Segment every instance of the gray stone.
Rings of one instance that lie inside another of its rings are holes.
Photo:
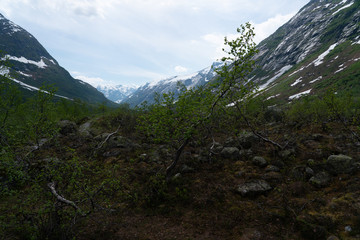
[[[239,193],[243,196],[255,196],[261,194],[263,194],[271,190],[272,190],[272,188],[269,183],[264,180],[253,180],[238,186],[236,190]]]
[[[84,137],[92,137],[91,131],[90,130],[91,126],[91,122],[90,121],[85,123],[81,125],[80,124],[79,131],[80,135]]]
[[[312,168],[308,167],[306,167],[305,170],[305,175],[307,179],[311,178],[315,174]]]
[[[347,173],[348,173],[352,172],[354,169],[354,160],[350,157],[345,155],[339,154],[341,155],[333,155],[329,156],[326,162],[326,166],[329,172],[336,174]]]
[[[245,149],[249,149],[255,144],[260,141],[259,140],[259,139],[254,133],[250,132],[243,132],[238,138],[239,143],[241,147]]]
[[[240,155],[239,156],[239,152],[240,152],[238,148],[234,147],[225,147],[221,152],[221,156],[225,158],[234,159],[238,159]]]
[[[310,178],[309,182],[313,185],[320,188],[325,187],[329,184],[331,179],[330,178],[329,174],[325,172],[321,172]]]
[[[280,172],[280,168],[279,168],[276,166],[272,165],[268,165],[265,169],[266,172]]]
[[[329,237],[328,236],[327,240],[339,240],[339,238],[333,235]]]
[[[256,156],[252,159],[252,163],[257,166],[259,167],[263,167],[262,168],[267,166],[268,164],[266,160],[262,157],[258,156]]]

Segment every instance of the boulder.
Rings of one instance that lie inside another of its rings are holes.
[[[225,147],[221,152],[221,156],[225,158],[232,159],[238,159],[240,155],[239,154],[240,150],[238,148],[234,147]]]
[[[329,156],[326,162],[326,167],[328,170],[330,172],[334,174],[351,173],[354,169],[354,160],[350,157],[345,155],[339,154],[341,155],[333,155]]]
[[[245,183],[238,186],[236,190],[239,193],[243,196],[254,196],[258,195],[263,194],[271,190],[272,190],[272,188],[269,183],[264,180],[252,180],[250,181]]]
[[[90,130],[91,126],[91,122],[89,121],[85,123],[81,125],[80,124],[79,131],[80,135],[84,137],[92,137],[91,131]]]
[[[259,140],[259,139],[254,133],[250,132],[244,132],[238,137],[238,141],[241,147],[245,149],[249,149],[255,144],[260,141]]]
[[[258,156],[256,156],[252,159],[252,163],[257,166],[263,168],[267,166],[268,164],[266,160],[262,157]]]
[[[329,174],[326,172],[321,172],[310,178],[309,182],[313,185],[320,188],[325,187],[328,185],[329,185],[331,179]]]

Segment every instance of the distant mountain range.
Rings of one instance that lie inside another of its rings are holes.
[[[100,86],[100,85],[96,87],[98,91],[102,92],[105,96],[106,97],[110,100],[117,103],[120,103],[129,96],[135,92],[138,88],[137,86],[125,86],[121,85],[111,86]]]
[[[305,6],[288,22],[282,26],[274,33],[258,45],[259,52],[255,58],[258,66],[249,78],[253,81],[271,98],[276,98],[290,101],[305,95],[313,95],[323,92],[329,87],[334,87],[339,91],[348,91],[360,95],[360,10],[360,1],[350,0],[312,0]],[[153,103],[156,92],[163,93],[176,90],[177,82],[180,81],[188,87],[192,87],[204,84],[216,76],[214,69],[221,63],[214,63],[212,67],[207,68],[188,76],[175,76],[153,83],[147,83],[128,95],[122,102],[129,103],[132,107],[137,106],[143,102]]]
[[[10,68],[4,66],[0,66],[0,74],[9,74],[11,79],[22,87],[24,94],[31,95],[43,85],[54,85],[57,89],[57,96],[69,99],[79,99],[92,104],[101,103],[114,106],[115,104],[108,100],[105,96],[90,85],[80,80],[75,79],[63,68],[57,62],[36,39],[35,37],[25,30],[0,14],[0,49],[3,54],[3,60],[7,59],[10,64]]]

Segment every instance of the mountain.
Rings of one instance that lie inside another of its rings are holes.
[[[10,64],[10,68],[1,65],[1,74],[9,73],[11,79],[20,85],[26,94],[30,95],[44,85],[48,85],[53,84],[57,89],[57,96],[70,99],[80,99],[86,102],[95,104],[104,102],[108,105],[115,105],[104,97],[105,96],[90,85],[80,80],[75,79],[63,68],[57,62],[37,40],[37,39],[24,29],[7,19],[0,13],[0,49],[4,55],[3,60],[7,59]]]
[[[129,96],[137,90],[139,88],[136,86],[125,86],[121,85],[111,86],[100,86],[100,85],[96,87],[97,90],[101,92],[105,95],[105,97],[114,102],[119,103],[120,103]]]
[[[288,22],[282,26],[274,33],[257,45],[259,52],[255,58],[258,67],[254,71],[248,78],[253,81],[270,97],[290,101],[304,95],[314,95],[326,91],[329,87],[333,87],[340,91],[348,91],[360,95],[360,84],[358,80],[360,75],[360,1],[350,0],[312,0],[305,6]],[[152,104],[155,92],[162,93],[176,90],[176,84],[178,80],[188,87],[204,84],[216,76],[214,69],[210,67],[189,76],[176,76],[154,83],[148,83],[144,85],[123,101],[128,103],[133,107],[138,105],[145,101]],[[215,63],[213,67],[217,68],[220,63]]]
[[[290,101],[304,95],[314,95],[323,92],[330,87],[334,87],[339,91],[349,91],[356,94],[360,94],[360,84],[359,80],[360,72],[360,1],[348,0],[312,0],[305,6],[288,22],[281,27],[273,34],[258,45],[259,52],[256,58],[259,67],[255,70],[251,77],[270,97],[276,97],[285,100]]]
[[[178,82],[182,83],[188,88],[199,86],[203,85],[207,83],[216,76],[216,72],[214,70],[223,64],[220,62],[214,62],[211,67],[206,68],[190,75],[179,76],[175,76],[155,82],[147,83],[141,86],[133,93],[122,101],[126,103],[129,103],[131,107],[139,106],[142,103],[146,102],[150,104],[154,102],[154,98],[156,93],[164,93],[173,92],[178,93]]]

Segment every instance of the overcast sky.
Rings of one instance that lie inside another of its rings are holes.
[[[55,59],[75,77],[79,77],[93,84],[107,84],[138,85],[172,76],[189,74],[210,66],[212,62],[222,57],[221,47],[225,36],[230,36],[235,33],[238,26],[246,22],[251,22],[255,28],[257,42],[267,37],[299,11],[310,0],[0,0],[0,11],[3,15],[33,34]]]

